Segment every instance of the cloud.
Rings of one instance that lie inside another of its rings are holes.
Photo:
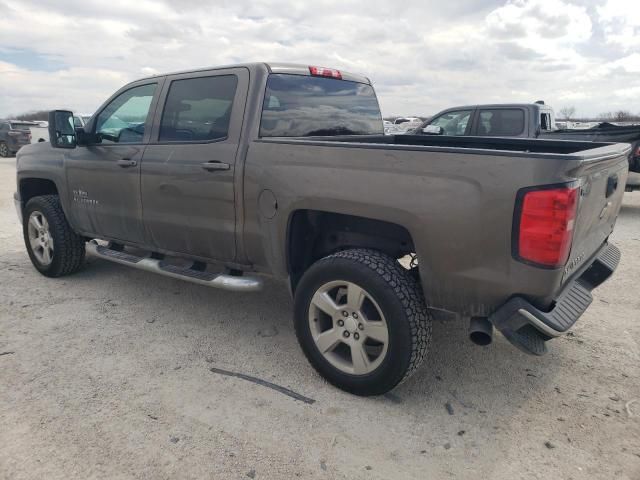
[[[286,61],[328,66],[362,73],[373,79],[384,114],[427,115],[453,105],[492,102],[532,101],[542,98],[559,109],[571,101],[581,115],[622,108],[640,111],[640,104],[631,96],[609,93],[635,91],[640,85],[637,54],[640,47],[640,16],[632,14],[637,0],[477,0],[404,2],[331,0],[300,2],[280,0],[109,0],[3,0],[3,26],[0,30],[0,117],[41,108],[68,107],[80,112],[91,112],[124,83],[150,74],[249,61]]]

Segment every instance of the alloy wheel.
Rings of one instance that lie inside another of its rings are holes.
[[[308,320],[313,340],[319,351],[329,363],[343,372],[354,375],[365,375],[374,371],[383,361],[387,352],[389,341],[389,332],[386,319],[377,303],[367,291],[353,282],[343,281],[332,281],[321,286],[312,297]]]
[[[30,216],[28,222],[28,238],[32,251],[38,262],[44,266],[50,265],[53,259],[54,246],[47,219],[40,211],[33,211]]]

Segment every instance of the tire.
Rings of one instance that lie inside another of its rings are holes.
[[[34,266],[40,273],[48,277],[59,277],[73,273],[80,269],[84,263],[85,253],[85,240],[72,230],[65,216],[57,195],[47,195],[32,198],[27,202],[23,219],[23,235],[27,251]]]
[[[11,153],[6,143],[4,142],[0,142],[0,157],[6,158],[11,156]]]
[[[426,307],[421,287],[410,274],[395,259],[378,251],[365,249],[349,249],[318,260],[305,272],[295,292],[295,331],[302,350],[311,364],[328,382],[345,391],[362,396],[380,395],[389,391],[408,378],[419,366],[425,357],[431,339],[432,319]]]

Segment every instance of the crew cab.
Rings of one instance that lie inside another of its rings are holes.
[[[294,298],[294,326],[300,345],[313,367],[332,384],[358,395],[386,393],[416,370],[429,348],[433,310],[450,311],[469,324],[470,338],[478,344],[489,344],[495,327],[515,346],[530,354],[543,355],[548,340],[567,332],[592,301],[591,291],[613,273],[621,254],[608,240],[619,212],[628,166],[629,144],[514,139],[384,135],[381,114],[373,87],[366,77],[333,69],[306,65],[254,63],[152,76],[126,85],[105,102],[83,128],[74,128],[72,112],[57,110],[49,114],[50,141],[26,146],[18,153],[16,207],[22,222],[26,249],[36,270],[50,278],[70,274],[82,268],[86,253],[116,263],[212,287],[245,293],[261,289],[265,275],[286,279]]]

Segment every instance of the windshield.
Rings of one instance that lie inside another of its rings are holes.
[[[264,137],[287,136],[314,136],[383,134],[382,117],[373,88],[366,84],[329,78],[283,74],[273,74],[268,77],[260,128],[260,135]]]

